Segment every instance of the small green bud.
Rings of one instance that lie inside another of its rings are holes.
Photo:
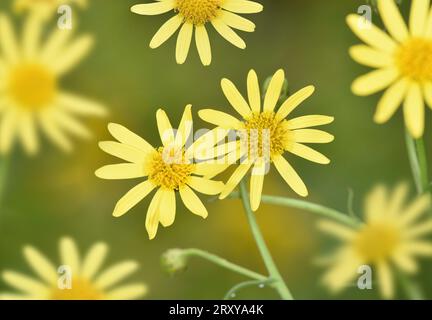
[[[186,270],[187,266],[188,259],[186,254],[185,254],[184,250],[180,249],[168,249],[161,257],[161,263],[162,267],[165,271],[171,275],[177,274],[182,272]]]

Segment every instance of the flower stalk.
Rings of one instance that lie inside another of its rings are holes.
[[[360,220],[353,217],[337,210],[303,200],[274,196],[266,195],[262,195],[261,201],[263,203],[305,210],[315,214],[321,217],[328,218],[345,224],[349,226],[355,227],[359,227],[361,224]],[[241,194],[237,193],[232,193],[230,197],[233,198],[239,198]]]
[[[423,138],[417,139],[412,138],[410,134],[406,131],[406,142],[408,155],[413,176],[418,193],[422,194],[428,191],[429,187],[428,167],[425,146]]]
[[[257,223],[255,216],[251,208],[249,196],[246,188],[244,180],[240,184],[240,191],[241,197],[248,221],[253,235],[265,265],[268,271],[271,278],[275,280],[273,287],[277,290],[283,300],[293,300],[293,296],[285,283],[270,253]]]
[[[193,248],[192,248],[182,250],[182,254],[184,258],[194,257],[198,257],[213,263],[219,266],[239,274],[258,281],[267,281],[268,277],[265,276],[243,267],[238,265],[218,256],[202,250]]]

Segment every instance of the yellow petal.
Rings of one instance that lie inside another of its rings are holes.
[[[113,288],[115,289],[110,290],[106,293],[107,297],[107,299],[112,300],[128,300],[137,299],[145,295],[148,291],[148,290],[147,286],[140,284],[133,284],[131,285],[126,285],[118,287]]]
[[[250,204],[253,211],[257,211],[260,205],[261,201],[264,178],[267,168],[266,162],[262,160],[256,162],[253,169],[251,174],[250,187]]]
[[[172,190],[163,190],[162,193],[161,197],[159,211],[160,209],[160,216],[159,218],[161,223],[164,227],[168,227],[172,225],[173,224],[175,220],[176,208],[176,199],[175,192]]]
[[[255,24],[249,20],[242,17],[234,13],[228,11],[224,11],[222,10],[219,14],[219,16],[225,24],[233,28],[243,31],[247,32],[251,32],[255,31]]]
[[[109,180],[114,180],[131,179],[140,178],[146,176],[146,174],[142,165],[131,163],[125,163],[119,164],[107,165],[98,169],[94,174],[99,178]]]
[[[165,147],[170,146],[174,141],[174,132],[172,126],[168,117],[165,111],[161,109],[159,109],[156,114],[157,124],[160,137],[162,142]]]
[[[188,185],[198,192],[209,195],[216,195],[222,192],[224,186],[223,182],[210,180],[205,178],[192,176],[188,181]]]
[[[423,91],[425,99],[426,102],[430,109],[431,108],[432,110],[432,82],[425,82],[423,86]]]
[[[320,220],[318,223],[318,227],[321,231],[339,239],[344,241],[348,241],[352,239],[353,239],[356,234],[356,232],[352,229],[348,227],[338,223],[328,220]]]
[[[291,130],[299,129],[324,125],[332,123],[334,121],[334,117],[319,115],[310,115],[308,116],[303,116],[289,120],[288,120],[287,124],[287,128]]]
[[[327,157],[311,148],[302,144],[296,143],[295,143],[286,151],[288,151],[298,156],[310,161],[321,164],[328,164],[331,162],[330,161]]]
[[[282,177],[291,188],[300,196],[305,197],[308,195],[308,191],[304,183],[297,173],[293,168],[283,156],[280,155],[272,158],[274,164],[276,168]]]
[[[192,105],[187,105],[185,108],[179,127],[176,133],[175,140],[175,145],[179,147],[183,147],[189,139],[192,132],[193,126],[192,113],[191,109]]]
[[[146,141],[142,138],[134,133],[123,126],[111,122],[108,126],[109,131],[115,139],[124,144],[129,145],[145,152],[146,153],[155,152],[154,148]]]
[[[365,45],[355,45],[350,48],[349,52],[352,59],[358,63],[369,67],[376,68],[380,68],[389,67],[393,62],[393,57],[389,54],[385,52],[375,49]]]
[[[24,255],[27,261],[33,270],[44,280],[49,284],[53,285],[57,284],[58,275],[56,269],[52,263],[42,254],[34,248],[27,245],[24,249]]]
[[[147,196],[156,186],[152,182],[147,180],[147,181],[143,182],[139,184],[133,188],[122,197],[117,203],[114,210],[113,215],[115,217],[120,217],[126,213],[135,206]]]
[[[315,90],[315,86],[309,86],[300,90],[291,96],[284,102],[280,108],[277,113],[277,118],[281,120],[285,118],[296,108],[304,101],[308,98],[313,94]]]
[[[176,50],[176,60],[178,64],[182,64],[185,62],[188,55],[192,38],[193,30],[193,26],[190,22],[185,22],[181,28],[178,36]]]
[[[268,87],[264,102],[264,112],[272,112],[274,109],[280,97],[280,96],[285,79],[285,75],[284,71],[280,69],[273,76]]]
[[[257,13],[261,12],[263,10],[263,6],[259,3],[253,1],[243,0],[227,0],[222,3],[222,8],[226,10],[238,13],[248,14]]]
[[[204,25],[200,25],[195,27],[195,37],[197,49],[202,63],[205,67],[211,64],[212,56],[210,43],[207,31]]]
[[[409,132],[414,138],[418,138],[422,137],[424,131],[425,111],[425,107],[420,85],[416,83],[412,83],[408,89],[403,108],[404,112],[405,124]]]
[[[107,153],[124,160],[129,162],[142,164],[146,158],[147,154],[141,150],[138,149],[132,146],[116,142],[110,141],[105,141],[98,144],[100,148]]]
[[[11,286],[25,293],[29,294],[33,296],[42,296],[48,292],[48,288],[42,283],[29,277],[16,272],[10,271],[6,271],[2,273],[3,280]]]
[[[178,29],[183,22],[183,20],[180,15],[176,15],[170,19],[163,24],[153,37],[150,43],[150,48],[154,49],[158,47],[167,41]]]
[[[149,237],[150,240],[154,239],[157,233],[159,223],[160,219],[160,201],[162,194],[162,190],[159,188],[155,195],[154,195],[148,208],[145,225],[148,233]]]
[[[235,46],[241,49],[245,49],[246,45],[243,39],[238,36],[227,24],[225,24],[221,18],[216,18],[211,20],[211,22],[213,26],[219,34],[229,42]]]
[[[114,265],[110,267],[99,275],[95,280],[95,285],[100,288],[103,289],[109,288],[122,280],[138,269],[138,264],[134,261],[126,261]]]
[[[334,140],[334,136],[326,132],[321,130],[311,129],[299,129],[291,132],[294,134],[294,141],[298,143],[319,143],[317,144],[325,143],[329,143],[333,141]]]
[[[241,125],[240,121],[234,117],[226,113],[210,109],[203,109],[205,110],[200,110],[198,113],[201,119],[224,129],[239,129]]]
[[[221,82],[221,86],[225,96],[235,110],[244,118],[248,118],[251,114],[251,110],[248,104],[244,98],[233,83],[229,80],[224,78]]]
[[[104,243],[99,242],[95,244],[90,248],[83,261],[81,271],[81,275],[87,279],[91,280],[97,272],[98,272],[104,261],[108,251],[108,246]]]
[[[394,39],[400,42],[404,42],[409,36],[408,30],[406,25],[400,12],[399,9],[394,1],[382,0],[378,0],[378,8],[381,16],[387,29]]]
[[[203,219],[207,218],[208,214],[207,210],[200,199],[198,197],[188,186],[183,186],[179,188],[180,195],[182,200],[185,205],[192,213],[202,217]]]
[[[401,104],[405,97],[408,87],[409,83],[407,79],[403,78],[395,83],[386,90],[379,102],[377,108],[376,112],[374,116],[374,121],[381,124],[387,122],[393,115]]]
[[[410,15],[410,31],[412,36],[415,37],[419,36],[423,36],[428,16],[428,13],[430,9],[430,0],[412,0]]]
[[[134,13],[142,15],[157,15],[165,13],[174,9],[175,4],[174,0],[163,0],[165,1],[153,2],[155,3],[142,4],[138,4],[131,7],[131,11]]]
[[[62,264],[68,266],[71,270],[73,274],[78,275],[80,274],[80,259],[78,249],[74,240],[70,238],[66,237],[65,237],[60,240],[60,245],[59,245],[61,261]]]
[[[219,199],[225,199],[234,189],[240,182],[247,173],[251,167],[252,163],[248,164],[240,164],[236,169],[225,185],[225,186],[219,197]]]
[[[372,24],[370,26],[364,27],[365,22],[365,18],[356,14],[350,14],[347,18],[347,23],[352,31],[363,41],[367,44],[379,50],[392,54],[397,47],[397,44],[384,32]]]
[[[366,96],[374,94],[384,89],[390,85],[398,79],[400,75],[399,70],[393,67],[389,67],[391,68],[379,69],[371,72],[359,77],[353,82],[352,87],[352,92],[357,95],[362,96]]]
[[[383,262],[378,263],[377,267],[378,275],[378,281],[380,286],[380,290],[384,298],[389,299],[393,298],[394,292],[394,288],[392,274],[390,267],[387,262],[381,261]]]
[[[251,108],[253,112],[258,113],[261,111],[261,101],[260,88],[258,78],[256,73],[254,70],[250,70],[247,80],[247,87],[249,103]]]

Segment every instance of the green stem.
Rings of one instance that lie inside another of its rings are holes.
[[[240,290],[248,287],[257,286],[268,284],[270,284],[274,282],[274,279],[268,279],[264,281],[254,280],[252,280],[244,282],[238,284],[228,291],[229,292],[225,295],[224,300],[228,300],[230,299]]]
[[[188,257],[198,257],[204,259],[224,268],[242,275],[262,282],[268,280],[268,277],[255,272],[228,261],[225,259],[218,256],[202,250],[193,248],[183,250],[183,254]]]
[[[336,210],[302,200],[280,197],[275,196],[263,195],[261,200],[263,204],[264,203],[282,206],[304,210],[305,210],[320,216],[332,219],[353,227],[357,227],[362,223],[358,220],[346,214]],[[233,193],[229,196],[232,198],[239,198],[241,195],[238,193]]]
[[[277,268],[264,240],[250,205],[250,201],[244,180],[240,184],[241,197],[248,220],[251,230],[266,267],[269,273],[270,277],[275,280],[273,287],[277,290],[283,300],[293,300],[293,296],[286,285],[278,269]]]
[[[428,191],[429,187],[428,169],[426,151],[424,142],[423,138],[417,139],[412,138],[410,134],[406,131],[406,140],[407,150],[412,172],[418,193],[422,194]]]

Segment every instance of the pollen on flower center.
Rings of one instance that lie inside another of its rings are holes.
[[[103,292],[98,289],[88,281],[84,279],[76,278],[78,279],[73,279],[70,289],[66,287],[62,289],[56,287],[51,294],[51,299],[54,300],[102,300],[104,295],[103,296]]]
[[[15,67],[11,72],[8,80],[8,89],[11,96],[20,106],[26,109],[35,110],[45,107],[48,104],[54,99],[57,89],[57,80],[54,74],[44,66],[37,64],[26,64]]]
[[[195,165],[187,161],[185,157],[185,153],[183,148],[167,148],[159,148],[157,152],[153,154],[147,166],[149,174],[149,179],[156,185],[171,190],[177,190],[188,182],[189,178],[194,171]]]
[[[202,25],[210,21],[216,17],[219,10],[220,10],[221,0],[176,0],[176,9],[179,13],[186,21],[195,25]]]
[[[389,258],[392,254],[400,241],[400,235],[396,227],[390,226],[386,224],[376,224],[374,225],[365,226],[363,230],[360,231],[355,240],[355,247],[360,255],[368,262]]]
[[[247,144],[247,149],[251,157],[264,157],[267,161],[271,155],[278,155],[283,153],[289,144],[291,132],[286,126],[286,122],[277,120],[274,112],[265,112],[261,113],[255,113],[248,119],[244,123],[245,130],[240,132],[241,141],[245,144]]]
[[[409,40],[400,47],[400,48],[396,53],[396,62],[402,74],[416,81],[428,81],[432,80],[432,41],[428,39],[419,38],[415,38]]]

